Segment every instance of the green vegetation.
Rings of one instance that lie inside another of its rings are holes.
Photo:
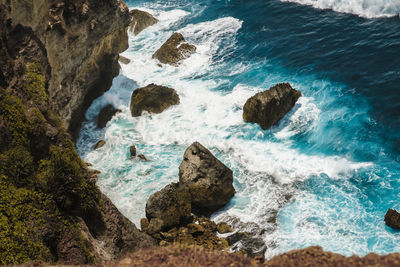
[[[27,94],[28,98],[38,103],[42,101],[47,101],[47,95],[45,89],[45,79],[41,72],[39,63],[30,63],[27,67],[27,71],[23,85],[23,89],[26,94]]]
[[[50,211],[49,206],[51,202],[47,199],[45,195],[23,188],[17,188],[9,182],[6,176],[0,176],[0,264],[19,263],[25,262],[34,259],[52,262],[53,258],[48,247],[45,246],[38,236],[38,232],[43,231],[46,226],[46,217],[50,215]]]
[[[49,262],[56,261],[58,257],[54,242],[58,242],[58,233],[66,233],[73,237],[71,242],[83,252],[88,262],[92,260],[88,249],[76,225],[71,218],[76,215],[84,217],[88,214],[98,214],[100,209],[98,190],[95,185],[88,182],[85,177],[86,173],[85,164],[81,161],[69,136],[63,126],[59,117],[48,108],[48,100],[45,88],[45,79],[39,63],[29,63],[22,72],[21,85],[16,88],[0,89],[0,156],[0,264],[21,263],[32,260],[41,260]],[[47,137],[46,132],[49,127],[55,129],[55,136]],[[53,236],[51,243],[48,236]]]

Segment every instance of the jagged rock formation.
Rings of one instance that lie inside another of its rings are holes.
[[[148,27],[149,27],[157,23],[159,21],[147,12],[136,9],[134,9],[130,11],[131,20],[129,28],[130,31],[137,35],[142,31]]]
[[[104,128],[114,115],[122,111],[113,107],[115,106],[109,104],[101,110],[98,116],[97,121],[97,127],[101,129],[102,128]]]
[[[209,249],[225,250],[228,246],[228,241],[217,236],[215,232],[225,233],[232,232],[233,228],[229,225],[223,222],[218,224],[205,217],[192,216],[194,200],[198,200],[199,196],[196,194],[206,194],[205,198],[212,204],[207,205],[207,212],[216,210],[208,207],[221,207],[222,203],[227,203],[234,194],[232,171],[215,158],[208,150],[196,142],[189,147],[185,153],[184,159],[182,163],[182,180],[180,179],[179,183],[172,183],[168,185],[161,190],[151,195],[146,204],[146,217],[141,220],[142,231],[146,232],[155,238],[160,241],[160,245],[166,245],[172,243],[178,243],[202,246]],[[205,180],[198,183],[194,182],[192,179],[201,178]],[[217,197],[216,194],[223,194]]]
[[[395,210],[391,209],[388,209],[387,213],[385,215],[384,220],[386,224],[387,225],[392,228],[399,230],[400,230],[400,213]]]
[[[172,183],[163,188],[162,190],[158,191],[150,196],[146,204],[146,216],[149,221],[149,229],[153,229],[153,225],[158,224],[160,227],[160,229],[154,229],[153,233],[178,225],[188,219],[191,215],[191,197],[189,192],[187,188],[176,183]],[[154,221],[157,220],[157,223]]]
[[[6,6],[6,18],[12,18],[12,24],[25,26],[30,28],[41,42],[42,46],[45,50],[49,64],[49,77],[47,90],[49,101],[53,110],[60,115],[67,127],[73,134],[77,134],[81,123],[84,119],[84,113],[93,100],[110,88],[113,78],[119,73],[118,55],[128,47],[128,41],[127,30],[130,20],[128,7],[120,0],[75,0],[71,1],[63,0],[38,0],[32,1],[0,0],[0,3]]]
[[[293,107],[298,99],[302,93],[292,88],[289,83],[282,83],[278,84],[263,92],[258,93],[252,97],[247,100],[244,106],[243,111],[243,118],[245,122],[251,122],[258,123],[264,130],[278,123]]]
[[[174,33],[153,55],[152,57],[159,60],[162,64],[168,64],[174,66],[178,66],[179,62],[189,57],[196,51],[196,47],[186,42],[182,34],[178,33]]]
[[[233,186],[233,172],[223,164],[223,163],[213,156],[211,152],[199,143],[195,142],[185,151],[182,163],[179,168],[179,180],[180,184],[187,186],[192,197],[192,205],[201,210],[210,211],[215,211],[227,204],[235,193],[235,190]]]
[[[92,60],[101,60],[101,53],[111,51],[105,46],[114,39],[111,29],[96,30],[96,25],[89,23],[90,18],[99,18],[99,28],[109,15],[121,14],[122,4],[115,1],[97,1],[93,2],[73,1],[6,1],[6,5],[1,0],[0,9],[0,264],[21,263],[30,260],[39,260],[72,264],[81,264],[115,258],[133,249],[154,244],[154,240],[141,232],[117,210],[113,204],[99,191],[95,184],[97,172],[88,170],[86,165],[79,157],[63,122],[57,114],[69,114],[72,99],[75,93],[82,97],[88,92],[82,89],[87,83],[75,83],[78,75],[96,74],[99,69],[93,70],[88,66],[97,62],[85,62],[93,56]],[[81,52],[69,51],[90,35],[89,30],[100,39],[91,39],[92,48],[85,43],[81,49],[93,50],[85,57],[72,59]],[[68,90],[59,94],[70,94],[64,103],[57,94],[56,90]],[[54,87],[65,74],[69,77],[61,87]],[[68,40],[76,30],[80,35]],[[88,18],[79,18],[80,14],[88,14]],[[94,76],[87,81],[97,82]],[[57,112],[51,111],[54,106]]]
[[[136,117],[141,115],[143,111],[147,111],[153,113],[160,113],[169,107],[173,105],[177,105],[180,101],[179,97],[174,89],[154,84],[151,84],[145,87],[135,89],[131,97],[130,109],[133,117]]]

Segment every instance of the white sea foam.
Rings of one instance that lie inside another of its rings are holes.
[[[165,12],[146,9],[161,21],[136,36],[130,35],[130,47],[123,55],[131,59],[130,63],[122,66],[121,76],[114,80],[112,89],[95,101],[86,114],[89,122],[84,125],[78,145],[81,155],[102,173],[98,182],[100,187],[126,216],[137,224],[144,215],[146,201],[150,194],[178,179],[178,168],[185,150],[193,141],[198,141],[210,149],[217,157],[234,171],[236,194],[228,207],[215,216],[217,220],[235,215],[245,222],[255,222],[264,227],[270,227],[268,214],[273,214],[285,204],[285,196],[296,194],[295,183],[307,179],[312,176],[323,176],[332,179],[342,179],[351,176],[361,169],[371,166],[371,163],[358,163],[344,157],[320,155],[311,155],[300,151],[293,146],[291,138],[297,135],[312,132],[322,113],[312,97],[303,96],[291,112],[276,126],[264,132],[257,124],[244,123],[242,117],[243,105],[249,97],[266,88],[260,88],[243,84],[236,85],[232,90],[222,91],[217,89],[220,85],[229,84],[229,77],[252,67],[242,63],[225,67],[224,56],[228,55],[236,43],[236,35],[242,25],[242,21],[229,17],[180,27],[180,20],[191,14],[181,10],[173,10]],[[160,114],[143,113],[138,119],[131,117],[129,107],[130,95],[136,85],[140,86],[155,83],[175,88],[180,97],[180,104],[171,107]],[[198,48],[196,53],[176,67],[165,65],[159,67],[158,62],[150,57],[173,33],[171,27],[182,33],[187,40]],[[98,130],[95,126],[96,117],[101,108],[110,103],[123,111],[116,115],[104,130]],[[138,152],[146,155],[151,161],[129,160],[129,145],[136,145]],[[226,68],[225,78],[213,79],[206,75]],[[107,141],[104,147],[94,151],[92,147],[100,139]],[[265,237],[268,243],[279,239],[282,244],[288,244],[276,233],[273,239]]]
[[[314,8],[325,9],[331,9],[338,12],[355,14],[359,16],[368,18],[387,17],[399,16],[400,12],[400,0],[280,0],[283,2],[295,2],[300,4],[309,5],[313,6]]]

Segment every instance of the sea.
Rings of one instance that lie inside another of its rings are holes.
[[[97,183],[101,190],[112,200],[122,213],[138,226],[141,218],[145,217],[145,207],[148,197],[168,184],[179,180],[178,171],[185,149],[197,140],[233,171],[236,194],[228,205],[211,216],[216,221],[241,222],[234,224],[236,231],[253,231],[255,226],[263,231],[257,233],[267,246],[266,258],[291,250],[316,245],[322,246],[326,250],[347,255],[385,254],[400,251],[400,232],[386,226],[383,219],[388,208],[400,209],[400,0],[150,0],[131,0],[126,2],[130,9],[138,8],[150,13],[160,21],[136,36],[129,32],[129,48],[121,54],[132,61],[128,64],[121,64],[120,74],[114,80],[111,89],[94,101],[88,110],[77,144],[79,155],[101,173]],[[243,106],[248,98],[281,82],[288,82],[303,95],[292,110],[276,125],[266,130],[253,123],[245,123],[242,118]],[[129,107],[131,94],[136,88],[145,86],[152,83],[174,88],[180,96],[180,104],[169,108],[160,114],[143,113],[140,117],[131,117]],[[181,33],[187,41],[197,47],[197,51],[177,67],[159,64],[151,55],[175,32]],[[122,110],[102,129],[95,128],[98,112],[109,103]],[[148,162],[129,158],[129,148],[132,144],[148,158]],[[92,147],[100,140],[106,140],[106,146],[96,150]]]

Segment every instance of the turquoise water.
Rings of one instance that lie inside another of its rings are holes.
[[[400,145],[400,20],[400,1],[357,0],[319,1],[300,0],[286,1],[271,0],[257,1],[191,1],[178,0],[174,1],[132,1],[128,3],[131,8],[138,7],[151,13],[161,21],[136,36],[130,35],[129,48],[123,55],[131,59],[131,63],[123,66],[111,89],[93,103],[86,114],[88,121],[83,127],[77,145],[80,155],[102,172],[98,184],[124,214],[137,225],[144,214],[146,200],[153,192],[178,179],[178,167],[182,159],[184,150],[194,141],[198,141],[210,149],[217,157],[234,171],[234,183],[237,193],[227,207],[214,215],[215,220],[229,220],[236,216],[243,222],[255,222],[263,230],[261,235],[267,246],[267,257],[296,248],[320,244],[324,249],[349,255],[375,252],[381,254],[400,251],[400,234],[384,225],[383,217],[389,207],[399,209]],[[280,82],[289,82],[304,94],[293,110],[276,126],[264,131],[257,125],[242,122],[242,108],[247,98]],[[129,110],[130,96],[134,88],[154,83],[175,88],[182,102],[160,114],[145,114],[138,118],[131,118]],[[169,66],[159,67],[151,56],[174,31],[181,32],[189,42],[197,46],[197,52],[177,68]],[[95,128],[95,120],[98,113],[108,102],[122,110],[103,131]],[[129,146],[133,144],[152,161],[146,162],[129,159]],[[101,138],[108,143],[102,148],[93,152],[93,146]],[[243,231],[252,231],[250,225],[235,225]]]

